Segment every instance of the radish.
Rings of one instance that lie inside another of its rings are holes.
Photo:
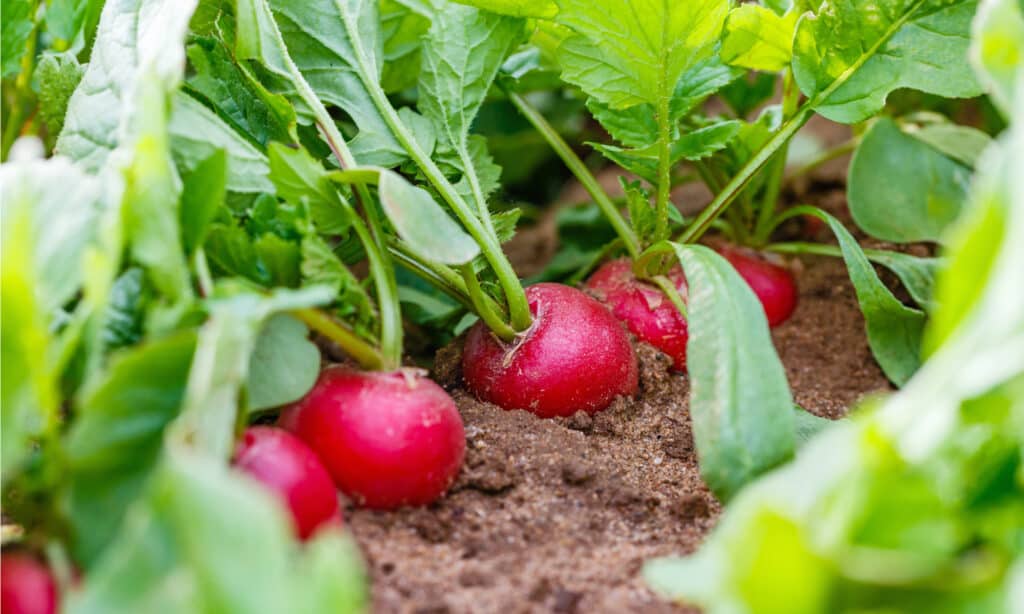
[[[56,584],[52,575],[47,567],[32,555],[21,552],[4,552],[0,558],[0,611],[4,614],[53,614],[57,612],[58,598]]]
[[[306,539],[324,524],[341,522],[336,491],[329,474],[315,453],[297,437],[282,429],[264,426],[255,426],[247,429],[236,451],[234,465],[256,479],[279,496],[290,510],[296,532],[301,539]]]
[[[479,398],[507,409],[525,409],[541,417],[569,416],[577,411],[596,412],[606,408],[616,396],[635,394],[638,384],[637,360],[626,331],[609,311],[597,301],[577,289],[555,283],[540,283],[525,289],[534,324],[511,343],[502,342],[480,322],[471,329],[466,340],[462,363],[464,379],[469,389]]]
[[[465,440],[462,420],[451,397],[434,382],[411,370],[388,372],[361,372],[341,365],[324,369],[312,391],[282,414],[280,423],[307,443],[321,458],[339,489],[360,505],[373,509],[391,509],[406,505],[425,505],[439,498],[454,481],[464,457]]]
[[[716,249],[725,259],[729,261],[752,289],[763,305],[769,326],[775,327],[787,320],[793,313],[797,305],[798,293],[795,281],[789,270],[782,266],[768,261],[758,253],[748,250],[731,247],[721,247]]]
[[[639,280],[635,277],[630,259],[617,259],[605,263],[587,280],[586,287],[610,308],[615,317],[622,321],[637,338],[650,344],[664,352],[673,360],[674,368],[679,371],[684,371],[686,366],[686,348],[688,333],[686,320],[677,308],[658,287]],[[686,279],[681,268],[677,265],[666,275],[681,293],[685,298],[687,289]]]

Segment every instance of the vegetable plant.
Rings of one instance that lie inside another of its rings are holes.
[[[550,418],[602,411],[616,398],[644,392],[630,333],[665,352],[689,388],[688,417],[704,483],[728,507],[706,546],[690,558],[652,561],[643,574],[658,592],[719,612],[915,611],[1016,611],[1020,597],[1006,588],[1021,577],[1022,458],[1021,183],[1024,18],[1019,0],[887,0],[876,2],[533,0],[3,0],[0,288],[3,329],[2,411],[3,607],[13,612],[352,612],[366,609],[366,575],[341,513],[342,504],[379,510],[434,503],[456,482],[471,436],[452,397],[423,370],[418,338],[451,340],[460,377],[437,380],[498,406]],[[797,407],[771,336],[796,310],[800,269],[783,258],[841,257],[854,289],[872,354],[897,392],[871,400],[836,426]],[[591,201],[559,212],[563,246],[544,273],[521,281],[504,251],[521,221],[539,216],[525,179],[547,152],[559,159]],[[805,204],[793,188],[822,164],[852,154],[845,188],[849,214]],[[949,100],[984,94],[986,132],[948,120]],[[802,128],[814,118],[849,125],[850,138],[828,149]],[[504,113],[532,130],[530,152],[501,141],[494,116]],[[816,243],[793,231],[811,219],[835,239]],[[620,173],[618,192],[606,189],[591,170],[598,163]],[[687,184],[703,184],[712,200],[702,209],[684,200]],[[541,424],[587,431],[589,419]],[[931,102],[892,102],[909,94]]]

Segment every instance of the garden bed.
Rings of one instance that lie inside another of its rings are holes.
[[[466,423],[467,451],[465,466],[450,493],[430,507],[392,512],[346,509],[347,520],[371,568],[374,612],[496,612],[541,611],[568,612],[681,611],[654,596],[638,576],[642,563],[652,557],[693,552],[714,524],[721,507],[701,481],[689,423],[687,378],[668,371],[669,359],[649,346],[640,344],[641,388],[635,400],[619,399],[611,408],[592,417],[581,413],[571,419],[545,420],[524,411],[508,411],[477,401],[460,387],[458,370],[460,346],[458,340],[438,354],[436,377],[451,390]],[[772,332],[797,403],[814,413],[836,419],[865,394],[890,388],[868,349],[854,292],[841,259],[805,257],[799,278],[800,304],[793,318]]]

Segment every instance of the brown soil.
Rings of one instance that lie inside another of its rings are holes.
[[[692,552],[715,522],[721,507],[700,481],[689,422],[687,378],[668,373],[668,359],[649,346],[638,346],[642,374],[639,398],[618,400],[611,408],[592,417],[581,414],[566,420],[543,420],[523,411],[507,411],[477,401],[458,387],[459,347],[457,343],[439,353],[435,376],[450,388],[466,423],[467,455],[463,471],[449,494],[431,507],[385,513],[348,509],[348,521],[372,569],[374,612],[680,612],[684,609],[662,602],[645,587],[638,574],[643,561],[653,557]],[[793,318],[774,331],[774,338],[798,403],[817,414],[838,418],[862,395],[887,388],[886,380],[874,362],[865,341],[862,319],[841,261],[807,257],[798,276],[802,300]]]

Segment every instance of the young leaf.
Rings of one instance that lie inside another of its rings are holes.
[[[883,284],[854,238],[835,218],[820,210],[814,210],[813,214],[829,224],[838,241],[865,320],[868,342],[873,354],[888,378],[898,386],[907,382],[920,365],[925,316],[921,311],[904,306]]]
[[[109,154],[123,139],[140,77],[147,75],[160,81],[168,89],[180,81],[184,64],[183,40],[197,0],[111,0],[106,3],[102,12],[91,57],[81,82],[70,99],[64,126],[55,148],[57,152],[80,162],[88,170],[95,171],[101,167]]]
[[[429,28],[434,11],[427,0],[382,0],[380,6],[384,64],[381,77],[381,86],[387,92],[398,92],[415,86],[420,71],[421,39]]]
[[[204,244],[209,227],[216,215],[219,208],[223,205],[226,193],[227,171],[227,159],[224,150],[216,150],[212,155],[195,166],[184,182],[181,199],[181,222],[183,247],[188,254]]]
[[[46,8],[45,17],[47,31],[58,39],[72,43],[80,32],[87,37],[91,34],[90,29],[96,25],[103,5],[103,0],[51,0]]]
[[[146,479],[154,467],[162,448],[164,428],[177,416],[184,395],[185,385],[196,341],[194,331],[184,331],[162,339],[142,344],[115,355],[101,379],[84,393],[78,407],[78,417],[66,438],[65,447],[69,468],[64,504],[68,519],[74,532],[74,552],[77,560],[88,567],[98,558],[107,544],[117,535],[125,510],[141,493]]]
[[[685,2],[643,2],[639,4],[625,0],[560,0],[556,21],[574,32],[558,46],[558,58],[563,70],[563,79],[579,86],[589,95],[614,109],[622,109],[644,103],[657,107],[670,97],[685,72],[710,54],[722,31],[729,3],[722,0],[696,0]]]
[[[46,54],[40,59],[35,76],[39,84],[39,112],[46,126],[48,144],[52,146],[62,129],[70,97],[81,80],[84,70],[71,52],[56,54]]]
[[[736,271],[720,256],[705,246],[672,244],[689,281],[688,312],[689,337],[687,351],[691,385],[690,410],[702,477],[717,496],[724,500],[731,498],[750,480],[789,459],[795,447],[793,402],[782,365],[774,349],[760,302]]]
[[[21,58],[26,54],[26,44],[33,29],[33,17],[30,13],[31,3],[21,0],[3,0],[0,10],[3,14],[2,27],[0,35],[0,77],[5,79],[19,71]]]
[[[245,387],[247,408],[250,413],[284,405],[299,399],[311,389],[317,378],[320,366],[320,352],[308,338],[308,331],[302,323],[291,316],[280,314],[269,319],[264,325],[252,353]]]
[[[293,149],[278,143],[271,143],[268,149],[270,169],[270,178],[274,185],[278,196],[296,205],[307,203],[318,232],[327,235],[343,234],[348,231],[351,224],[351,217],[355,213],[343,201],[341,196],[321,164],[317,161],[304,149]]]
[[[378,187],[382,207],[399,236],[427,258],[435,262],[454,265],[468,263],[480,253],[479,246],[440,206],[427,191],[411,184],[399,175],[389,171],[381,171]]]
[[[523,36],[523,24],[521,20],[504,17],[461,6],[448,6],[436,14],[423,47],[423,67],[418,84],[420,96],[418,106],[423,115],[432,121],[439,138],[438,149],[454,151],[454,165],[463,174],[467,189],[478,209],[484,212],[487,207],[485,190],[470,151],[469,132],[478,111],[501,65]],[[481,149],[485,164],[493,165],[486,153],[486,146],[481,142],[476,146]]]
[[[897,88],[909,88],[946,97],[971,97],[982,93],[967,61],[970,22],[977,5],[976,0],[896,0],[880,3],[869,0],[842,0],[820,4],[817,14],[804,16],[798,24],[793,51],[793,72],[800,89],[810,100],[815,111],[834,121],[845,123],[860,122],[881,110],[889,93]]]
[[[949,157],[971,168],[975,167],[983,152],[992,142],[992,138],[980,130],[967,126],[963,126],[947,122],[938,122],[925,125],[909,134]]]
[[[294,110],[285,97],[270,92],[241,65],[234,62],[229,50],[221,40],[212,38],[199,38],[186,49],[189,61],[195,72],[187,80],[187,88],[192,94],[197,94],[216,110],[219,115],[255,143],[265,147],[270,140],[293,142],[297,140],[295,133],[296,118]]]
[[[727,64],[757,70],[775,72],[787,67],[791,61],[793,41],[796,23],[799,16],[798,11],[791,11],[782,16],[765,7],[755,4],[743,4],[730,12],[726,24],[720,55]]]
[[[675,164],[682,160],[699,160],[705,158],[726,147],[740,131],[743,122],[736,120],[724,120],[688,132],[678,138],[672,143],[670,151],[670,162]],[[658,158],[657,144],[638,149],[625,149],[610,145],[591,143],[591,145],[615,163],[647,180],[650,184],[657,184]]]
[[[850,165],[847,193],[851,213],[858,226],[873,237],[892,242],[939,241],[946,229],[957,217],[966,198],[971,169],[937,151],[921,140],[903,132],[895,122],[888,118],[879,118],[863,137]]]
[[[263,153],[229,126],[214,113],[186,93],[178,92],[173,98],[173,110],[169,127],[174,158],[178,166],[185,171],[192,171],[202,161],[208,159],[216,150],[223,150],[227,155],[227,187],[229,191],[244,193],[273,192],[273,186],[268,177],[269,172],[267,158]]]
[[[337,294],[333,309],[338,315],[351,324],[358,333],[365,338],[373,338],[372,331],[377,330],[377,315],[366,289],[320,236],[310,233],[302,238],[300,247],[302,260],[301,269],[303,285],[322,285],[330,288]]]

